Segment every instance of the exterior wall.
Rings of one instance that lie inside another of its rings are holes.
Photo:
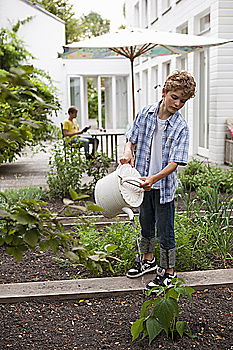
[[[191,53],[182,57],[172,55],[150,59],[140,58],[135,66],[136,80],[136,91],[139,90],[136,94],[136,104],[139,110],[146,103],[153,103],[156,95],[160,98],[162,86],[166,76],[167,63],[169,63],[171,72],[176,69],[182,69],[185,62],[185,69],[195,76],[197,83],[197,94],[195,98],[190,100],[185,107],[185,116],[189,124],[191,133],[190,156],[201,155],[213,162],[220,163],[224,163],[225,120],[232,117],[233,97],[233,64],[232,60],[233,50],[233,43],[228,43],[223,45],[205,50],[208,57],[209,68],[207,90],[207,95],[205,98],[201,95],[200,82],[201,69],[199,61],[199,53]],[[229,0],[170,0],[170,5],[164,8],[164,4],[169,3],[169,1],[157,0],[157,16],[155,9],[156,0],[126,0],[126,21],[127,25],[145,27],[162,31],[181,32],[182,27],[187,24],[188,30],[188,34],[202,35],[229,39],[233,39],[233,1]],[[209,115],[209,125],[208,146],[201,150],[198,145],[199,113],[203,99],[205,99]],[[210,15],[210,28],[200,34],[200,18],[209,13]],[[145,91],[145,83],[143,80],[143,71],[148,70],[148,92]],[[153,74],[153,67],[157,67],[158,75],[158,81],[155,82],[155,78]],[[155,94],[154,85],[160,85]],[[145,14],[146,2],[147,4],[147,17]]]
[[[86,77],[93,77],[97,78],[104,77],[109,77],[126,76],[128,80],[128,86],[127,88],[130,92],[129,71],[130,68],[128,60],[124,59],[116,58],[118,59],[63,59],[62,62],[63,86],[63,91],[65,91],[65,95],[63,101],[63,110],[65,115],[70,103],[70,98],[69,93],[70,89],[69,85],[69,81],[71,77],[81,77],[81,89],[83,89],[83,92],[81,92],[81,108],[82,114],[80,123],[82,127],[88,123],[87,117],[88,113],[87,108],[87,93],[83,85]],[[118,110],[118,106],[115,105],[116,101],[116,94],[113,94],[113,101],[115,108],[112,116],[114,125],[114,120],[116,121]],[[132,109],[131,104],[131,99],[129,96],[128,100],[128,104],[127,108],[129,112]],[[60,121],[64,120],[64,115],[63,115]]]
[[[128,60],[122,59],[84,60],[86,59],[69,60],[58,58],[58,53],[62,53],[65,42],[65,27],[64,22],[38,5],[28,0],[0,0],[0,27],[9,27],[14,24],[19,20],[23,20],[32,15],[32,20],[21,27],[18,33],[20,38],[24,40],[27,49],[35,58],[31,63],[36,67],[45,70],[52,78],[57,89],[57,94],[61,104],[61,109],[53,119],[54,123],[59,126],[61,121],[63,121],[70,103],[69,84],[69,77],[72,76],[88,77],[86,76],[125,76],[129,77],[130,67]],[[81,104],[85,113],[87,94],[83,91]],[[131,103],[131,96],[128,97],[128,111],[132,110]],[[113,104],[116,105],[116,100],[116,96],[113,96]],[[115,121],[119,112],[116,106]],[[128,91],[131,92],[130,86],[128,81]],[[87,122],[84,117],[83,123]]]
[[[0,0],[0,27],[11,27],[11,24],[15,24],[19,20],[23,20],[32,15],[32,20],[29,22],[24,24],[19,30],[18,35],[25,43],[26,48],[35,58],[31,63],[36,67],[44,70],[52,77],[54,84],[58,90],[57,93],[59,100],[63,100],[64,92],[62,88],[62,60],[57,58],[58,56],[58,52],[63,52],[63,46],[65,42],[65,29],[64,22],[55,16],[46,11],[38,5],[26,0]],[[54,123],[58,123],[57,119],[54,115]]]

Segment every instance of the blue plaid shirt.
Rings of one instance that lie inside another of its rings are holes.
[[[136,161],[135,166],[143,178],[148,175],[151,156],[151,145],[154,132],[157,126],[157,115],[160,103],[158,103],[144,107],[137,115],[132,126],[126,135],[128,140],[132,142],[132,144],[137,145],[136,152]],[[164,131],[162,137],[162,169],[166,167],[171,162],[175,162],[181,165],[186,165],[188,160],[189,136],[189,131],[188,126],[181,114],[178,111],[166,120]],[[177,185],[177,168],[176,170],[164,178],[160,182],[160,202],[161,204],[173,201]]]

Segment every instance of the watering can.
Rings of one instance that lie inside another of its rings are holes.
[[[95,188],[95,200],[96,204],[104,209],[103,215],[108,218],[112,218],[121,213],[124,212],[128,215],[130,220],[133,220],[134,215],[131,208],[135,208],[140,206],[143,200],[144,194],[144,190],[139,186],[143,181],[139,179],[140,175],[138,171],[129,164],[118,165],[118,167],[116,170],[101,179],[97,181]]]

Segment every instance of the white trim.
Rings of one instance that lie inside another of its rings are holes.
[[[115,99],[116,95],[116,76],[112,76],[111,78],[112,82],[112,93],[111,91],[112,95],[111,97],[112,101],[112,118],[113,128],[115,131],[116,127],[116,97]]]
[[[97,83],[98,99],[98,116],[99,128],[102,129],[102,118],[101,103],[101,76],[98,76],[97,79]]]

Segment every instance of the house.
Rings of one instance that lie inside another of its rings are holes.
[[[89,59],[68,59],[58,58],[58,53],[62,53],[65,42],[65,27],[64,22],[37,4],[27,0],[1,0],[0,5],[0,26],[4,27],[23,19],[32,16],[32,20],[20,28],[19,34],[26,44],[27,49],[35,56],[34,65],[45,70],[53,79],[62,108],[54,120],[58,126],[63,119],[70,104],[79,107],[79,123],[81,127],[90,123],[95,127],[124,131],[133,118],[131,112],[132,108],[130,78],[130,66],[127,59],[119,58]],[[224,163],[224,154],[226,127],[226,120],[232,118],[233,102],[233,43],[223,45],[184,55],[171,55],[157,58],[139,57],[135,62],[135,72],[136,110],[160,99],[162,86],[167,75],[175,69],[185,69],[195,76],[197,83],[197,93],[195,98],[188,101],[182,112],[190,127],[191,135],[190,156],[199,156],[218,164]],[[157,30],[224,38],[233,40],[233,1],[221,0],[125,0],[126,22],[128,26],[147,28]],[[95,120],[89,120],[88,86],[90,82],[97,92],[98,107]]]
[[[65,25],[64,21],[45,10],[43,7],[34,2],[27,0],[0,0],[0,26],[9,28],[19,20],[24,20],[29,17],[32,17],[30,21],[21,26],[18,33],[20,37],[25,43],[26,48],[35,58],[32,62],[35,67],[45,70],[52,78],[53,82],[57,89],[57,94],[61,105],[61,109],[53,119],[54,123],[58,126],[65,117],[67,110],[70,105],[75,105],[79,108],[78,121],[81,127],[88,124],[94,124],[91,126],[96,127],[112,129],[125,130],[130,118],[128,113],[130,101],[128,97],[129,83],[129,74],[130,68],[128,63],[123,59],[104,59],[91,60],[87,59],[73,60],[64,60],[57,55],[63,52],[63,45],[65,45]],[[96,89],[98,97],[98,112],[94,121],[88,119],[88,82],[89,80]]]
[[[220,164],[224,162],[224,147],[226,128],[226,120],[232,118],[233,102],[233,42],[224,45],[210,48],[197,52],[178,56],[173,55],[156,58],[139,58],[135,65],[136,103],[138,109],[159,99],[164,80],[169,73],[176,69],[185,69],[195,76],[197,83],[197,93],[195,98],[190,100],[182,111],[190,127],[191,135],[190,156],[198,155],[213,162]],[[125,0],[126,22],[128,26],[154,29],[160,31],[168,31],[186,34],[203,35],[233,40],[233,1],[218,0]]]

